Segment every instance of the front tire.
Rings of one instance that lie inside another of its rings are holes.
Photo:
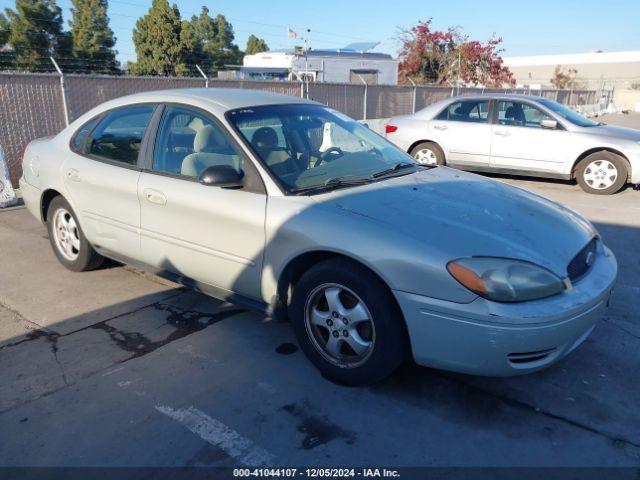
[[[102,265],[104,258],[96,252],[87,240],[83,233],[76,215],[67,201],[61,196],[57,196],[51,202],[47,211],[47,226],[49,239],[53,250],[60,263],[69,270],[77,272],[93,270]]]
[[[414,147],[409,154],[421,164],[426,165],[445,165],[445,156],[443,151],[440,146],[433,142],[422,142]]]
[[[628,168],[626,160],[620,156],[611,152],[605,151],[601,151],[589,155],[580,161],[576,169],[576,179],[582,190],[588,193],[602,195],[610,195],[619,191],[626,183],[628,176]]]
[[[401,313],[387,286],[371,272],[357,263],[343,259],[331,259],[316,265],[306,272],[294,286],[290,312],[295,333],[302,350],[324,376],[338,383],[352,386],[372,384],[390,375],[405,358],[407,338]]]

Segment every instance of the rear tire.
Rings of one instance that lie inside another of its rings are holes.
[[[401,312],[387,286],[371,272],[357,263],[343,259],[330,259],[314,266],[303,275],[293,288],[290,316],[300,346],[309,359],[321,372],[324,376],[338,383],[352,386],[372,384],[383,379],[392,373],[404,359],[407,348],[407,337]]]
[[[445,165],[445,156],[443,151],[439,145],[433,142],[422,142],[414,147],[409,154],[420,163],[426,165]]]
[[[47,211],[47,226],[49,239],[53,250],[60,263],[69,270],[76,272],[94,270],[102,265],[104,258],[96,252],[87,240],[83,233],[76,215],[67,201],[61,196],[57,196],[51,202]]]
[[[575,174],[578,183],[584,192],[593,194],[604,195],[610,195],[619,191],[626,183],[628,176],[628,165],[625,159],[619,155],[606,151],[600,151],[589,155],[580,161],[577,166]]]

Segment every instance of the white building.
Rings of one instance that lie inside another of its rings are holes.
[[[368,52],[377,44],[373,43],[353,44],[342,49],[332,50],[309,50],[305,52],[299,48],[297,52],[293,50],[264,52],[245,56],[243,60],[243,66],[236,69],[234,78],[245,79],[265,79],[298,80],[308,77],[310,81],[323,82],[354,83],[381,84],[396,85],[398,74],[398,61],[387,54]]]
[[[573,69],[577,71],[576,80],[587,88],[598,88],[602,86],[609,88],[630,88],[633,84],[640,84],[640,51],[607,52],[597,51],[589,53],[509,57],[504,57],[504,64],[513,72],[518,84],[529,85],[550,85],[550,80],[553,76],[556,66],[560,65],[564,70]]]

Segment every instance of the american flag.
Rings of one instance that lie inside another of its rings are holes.
[[[289,27],[288,28],[288,38],[297,38],[297,33]]]

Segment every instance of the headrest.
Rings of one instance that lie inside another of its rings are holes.
[[[205,125],[202,119],[198,117],[195,117],[189,122],[188,127],[190,128],[196,132],[200,131]]]
[[[255,131],[252,137],[251,142],[254,147],[259,149],[274,148],[278,146],[278,137],[276,132],[273,128],[269,127],[261,127]]]
[[[509,106],[506,110],[505,114],[505,118],[510,118],[515,119],[516,117],[516,110],[514,106]]]
[[[210,125],[205,125],[199,130],[197,132],[194,138],[194,152],[213,152],[225,147],[227,143],[222,133]]]

